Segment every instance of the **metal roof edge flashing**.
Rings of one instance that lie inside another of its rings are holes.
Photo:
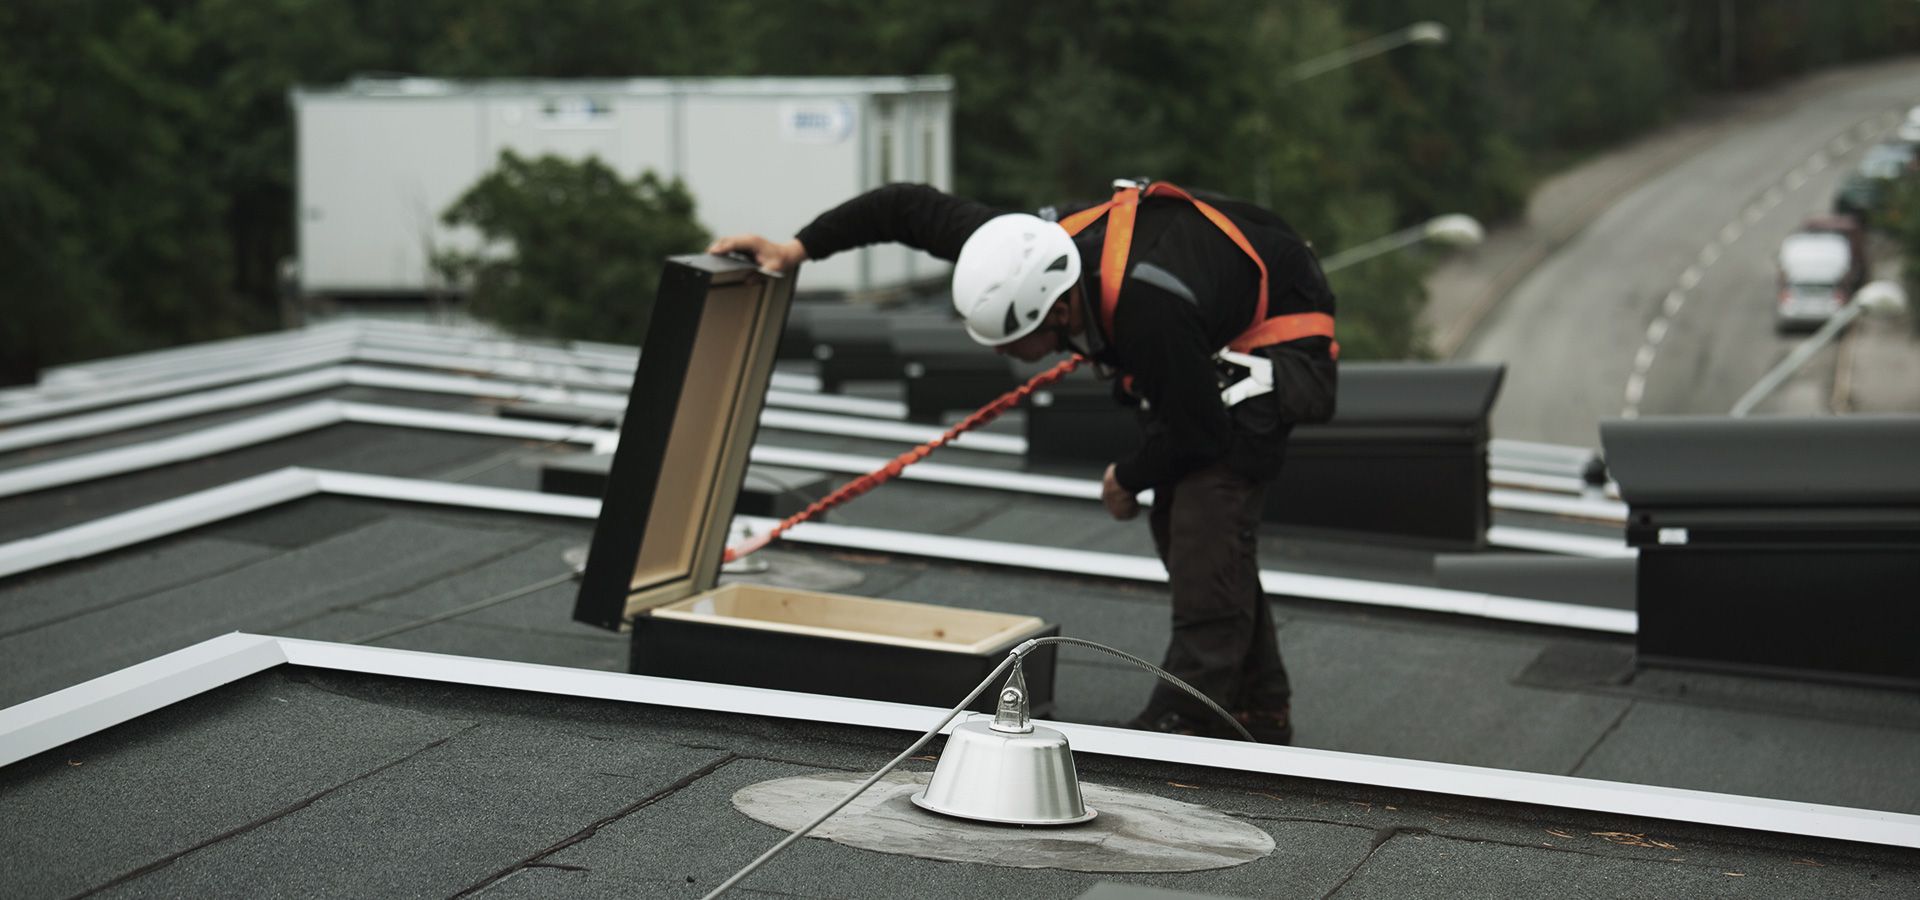
[[[0,544],[0,578],[125,547],[253,511],[322,493],[584,519],[598,517],[599,500],[538,492],[296,467],[288,467],[33,537]],[[1624,634],[1637,631],[1635,612],[1456,590],[1268,570],[1261,571],[1262,587],[1270,594],[1435,612]],[[1037,548],[984,540],[807,522],[786,535],[794,542],[968,562],[991,560],[1004,565],[1054,572],[1153,582],[1165,581],[1165,570],[1155,558],[1057,548]],[[765,531],[775,523],[770,519],[734,515],[731,523]]]
[[[233,632],[0,711],[0,767],[11,764],[284,663],[345,672],[596,699],[918,732],[945,711],[911,705],[317,641]],[[1920,849],[1920,815],[1302,748],[1282,747],[1049,721],[1082,753],[1659,819]]]

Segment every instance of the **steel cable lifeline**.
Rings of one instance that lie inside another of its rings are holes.
[[[767,532],[728,548],[723,560],[730,563],[762,549],[791,528],[818,514],[858,496],[899,475],[905,467],[918,462],[967,431],[986,425],[1017,405],[1036,390],[1058,381],[1076,369],[1085,360],[1080,354],[1073,354],[1063,362],[1035,376],[1024,384],[1002,395],[968,416],[935,439],[902,454],[875,471],[859,477],[786,519]]]

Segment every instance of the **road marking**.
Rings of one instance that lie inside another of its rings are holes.
[[[1678,277],[1678,289],[1669,292],[1664,299],[1660,315],[1649,323],[1643,345],[1636,352],[1633,372],[1627,381],[1621,418],[1638,418],[1638,406],[1644,395],[1647,375],[1667,334],[1686,301],[1685,293],[1699,285],[1706,269],[1714,265],[1722,254],[1723,247],[1730,247],[1771,210],[1782,203],[1787,194],[1804,187],[1813,173],[1822,171],[1839,157],[1901,119],[1901,113],[1889,112],[1877,118],[1861,122],[1829,139],[1826,149],[1818,150],[1784,176],[1779,184],[1771,186],[1742,210],[1741,214],[1720,229],[1717,241],[1702,246],[1696,263],[1687,267]]]

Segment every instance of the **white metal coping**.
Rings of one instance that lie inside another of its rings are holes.
[[[308,640],[234,633],[218,637],[0,711],[0,766],[9,765],[238,680],[287,664],[362,674],[781,719],[831,723],[917,733],[947,713],[931,707]],[[1266,745],[1049,721],[1080,753],[1448,795],[1900,847],[1920,848],[1920,816],[1891,812],[1323,750]],[[969,720],[961,716],[947,730]]]
[[[499,488],[291,467],[62,529],[0,545],[0,578],[102,553],[321,493],[585,519],[598,518],[599,500]],[[1263,590],[1280,595],[1434,612],[1620,634],[1635,634],[1638,616],[1634,612],[1476,592],[1266,570],[1261,573]],[[784,538],[798,543],[1151,582],[1166,582],[1166,571],[1155,558],[806,522],[787,532]],[[732,525],[763,532],[777,523],[774,519],[736,516]]]
[[[373,320],[318,325],[305,330],[221,341],[48,370],[40,390],[57,398],[76,391],[135,386],[146,396],[155,396],[155,379],[162,374],[203,376],[212,369],[236,367],[256,378],[262,363],[277,372],[289,369],[285,364],[271,365],[295,350],[332,350],[343,363],[352,359],[467,371],[479,366],[496,378],[512,375],[545,378],[549,383],[466,390],[476,396],[504,396],[617,407],[623,395],[594,393],[592,387],[614,387],[632,375],[637,348],[579,343],[564,347],[522,342],[497,332]],[[1494,482],[1502,485],[1579,494],[1586,488],[1579,474],[1592,450],[1496,438],[1488,443]],[[904,402],[820,394],[818,377],[775,371],[769,405],[898,420],[907,415]],[[0,423],[58,413],[0,409]],[[12,405],[21,405],[33,391],[8,392]],[[556,379],[582,389],[579,395],[551,384]],[[411,389],[460,392],[445,385],[430,388],[423,383]],[[204,386],[205,377],[192,377],[189,383]],[[486,385],[481,379],[468,378],[467,385]],[[117,394],[104,403],[121,402]]]
[[[524,377],[544,382],[523,389],[554,391],[558,385],[582,389],[615,389],[622,400],[634,366],[628,361],[623,374],[593,362],[580,363],[572,357],[556,360],[485,351],[486,342],[442,340],[415,335],[398,338],[364,329],[336,329],[239,349],[214,349],[205,360],[190,357],[180,364],[165,360],[102,366],[98,372],[81,369],[58,370],[33,389],[8,392],[0,411],[0,426],[40,420],[325,367],[362,361],[483,373],[495,378]],[[904,418],[904,404],[814,394],[820,385],[817,378],[775,372],[769,402],[791,400],[794,405],[864,415]],[[459,352],[420,352],[390,345],[423,342],[453,343]],[[580,402],[563,396],[559,402]],[[157,351],[168,356],[178,351]]]
[[[207,456],[338,424],[355,423],[431,429],[587,445],[606,453],[617,443],[617,432],[585,425],[543,422],[342,401],[320,400],[221,425],[130,446],[103,450],[0,472],[0,498],[67,485]],[[1098,483],[1089,480],[924,462],[902,471],[906,480],[1083,499],[1099,499]],[[1617,540],[1508,527],[1489,531],[1489,540],[1499,546],[1591,557],[1633,556],[1637,552]],[[883,458],[754,445],[750,458],[764,464],[798,466],[851,474],[866,474],[887,462]],[[391,374],[405,381],[446,378],[369,369],[370,380],[392,383]],[[72,423],[54,422],[20,428],[30,439]],[[326,380],[313,373],[284,379],[295,390]],[[96,414],[90,419],[147,417],[148,411],[128,410]],[[177,408],[183,398],[154,404]],[[8,435],[0,432],[0,449],[6,448]],[[1150,491],[1141,500],[1151,503]]]
[[[282,334],[215,342],[197,356],[182,348],[55,370],[48,377],[50,399],[28,403],[24,394],[0,410],[0,426],[328,365],[335,368],[298,373],[272,382],[230,388],[0,433],[0,452],[183,416],[237,407],[347,384],[501,399],[570,404],[618,411],[624,408],[625,395],[611,391],[632,375],[633,357],[616,349],[592,351],[519,343],[493,334],[449,335],[393,323],[360,322],[317,327],[295,338]],[[818,378],[777,372],[766,398],[768,406],[865,417],[861,419],[768,410],[761,421],[775,428],[922,444],[943,433],[938,427],[904,424],[905,403],[818,393]],[[1497,440],[1490,443],[1490,480],[1495,486],[1582,495],[1587,487],[1579,476],[1555,473],[1569,460],[1591,455],[1583,449]],[[1612,521],[1625,507],[1598,498],[1516,509]],[[1027,442],[1018,436],[975,433],[955,440],[955,447],[1023,456]],[[489,377],[420,374],[351,364],[352,360],[455,370],[485,369]],[[170,381],[154,382],[160,368],[193,373]],[[537,384],[498,381],[507,377],[540,379]],[[86,388],[86,396],[64,396]]]

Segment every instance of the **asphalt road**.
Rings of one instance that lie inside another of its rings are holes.
[[[1464,346],[1457,358],[1505,362],[1509,372],[1492,420],[1496,437],[1598,447],[1598,422],[1609,418],[1684,413],[1723,413],[1792,347],[1795,338],[1775,335],[1772,316],[1775,293],[1774,257],[1781,240],[1809,216],[1829,210],[1835,189],[1871,143],[1890,134],[1907,107],[1920,103],[1920,64],[1887,67],[1833,84],[1832,90],[1729,123],[1719,138],[1628,192],[1522,280]],[[1831,353],[1771,407],[1785,411],[1820,411],[1820,366],[1831,381]]]

